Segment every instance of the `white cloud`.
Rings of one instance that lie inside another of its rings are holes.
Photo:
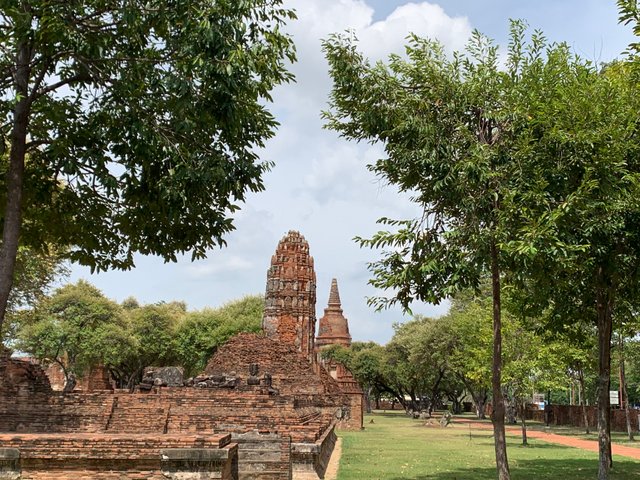
[[[471,33],[471,26],[467,17],[450,17],[439,5],[423,2],[421,3],[410,3],[400,6],[383,21],[376,22],[356,33],[362,46],[364,53],[375,59],[384,59],[390,52],[397,53],[403,53],[407,35],[412,34],[437,40],[444,46],[446,51],[450,52],[463,49]]]
[[[215,275],[228,273],[232,272],[235,273],[252,269],[254,267],[254,263],[245,258],[232,255],[231,256],[227,256],[220,261],[215,259],[208,259],[204,261],[191,264],[186,269],[189,276],[193,279],[204,279]]]

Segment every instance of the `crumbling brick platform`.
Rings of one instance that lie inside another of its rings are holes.
[[[90,479],[128,479],[163,480],[169,478],[192,479],[217,479],[234,480],[238,478],[237,444],[231,442],[231,435],[167,435],[78,433],[72,434],[6,434],[0,434],[0,478],[9,478],[29,480]]]

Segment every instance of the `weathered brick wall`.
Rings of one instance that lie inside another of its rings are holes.
[[[335,433],[335,424],[332,424],[318,440],[312,444],[308,443],[292,443],[291,449],[293,477],[302,479],[319,478],[324,478],[326,470],[337,440]]]
[[[239,480],[292,480],[291,455],[291,441],[289,437],[277,434],[270,434],[255,431],[251,432],[232,434],[232,441],[239,445]]]
[[[65,385],[66,380],[64,373],[62,369],[58,364],[53,363],[44,370],[50,382],[51,386],[54,391],[62,391]]]
[[[314,346],[316,318],[315,314],[316,298],[316,278],[313,259],[309,254],[309,244],[300,233],[295,231],[289,231],[287,235],[281,239],[272,258],[270,267],[267,273],[267,281],[265,297],[265,307],[263,319],[263,330],[269,337],[292,346],[311,362],[315,362],[315,351]]]
[[[41,367],[33,363],[9,358],[11,354],[0,346],[0,431],[15,431],[28,429],[31,424],[37,422],[42,411],[46,411],[48,399],[52,391],[49,381]]]
[[[0,431],[12,432],[13,438],[32,441],[36,438],[49,439],[43,444],[33,443],[32,458],[22,465],[31,479],[85,478],[156,478],[157,472],[136,451],[137,445],[128,445],[136,459],[131,468],[131,476],[109,477],[99,462],[118,464],[119,439],[132,437],[168,439],[173,435],[210,435],[216,432],[228,432],[237,435],[265,435],[274,437],[270,451],[253,452],[258,460],[253,463],[256,471],[268,464],[270,473],[262,477],[245,477],[266,480],[287,480],[292,471],[291,442],[308,449],[308,457],[296,457],[304,463],[310,461],[315,468],[322,464],[321,455],[330,455],[333,444],[326,439],[332,435],[337,412],[350,411],[353,407],[345,395],[332,393],[313,393],[327,390],[321,378],[315,377],[315,384],[302,386],[296,390],[307,393],[294,395],[274,394],[261,386],[232,389],[180,387],[155,387],[148,393],[130,393],[122,391],[62,394],[51,390],[40,367],[4,358],[0,366],[0,425]],[[59,467],[47,449],[65,452],[69,460]],[[299,360],[291,364],[308,376],[312,368],[303,358],[301,367]],[[83,437],[98,441],[94,446],[78,443]],[[84,449],[98,453],[100,459],[84,456]],[[249,461],[242,471],[249,475],[252,468]],[[42,433],[55,433],[58,441]],[[246,440],[248,456],[252,442]],[[281,460],[276,461],[276,446]],[[109,463],[101,458],[113,458]],[[38,435],[26,436],[27,431]],[[77,435],[78,442],[71,441]]]
[[[563,425],[580,427],[584,426],[582,407],[578,406],[560,405],[551,405],[551,414],[550,423],[553,425]],[[627,432],[625,410],[610,409],[611,431]],[[545,411],[529,408],[527,411],[527,419],[543,422],[546,422]],[[586,407],[589,424],[591,429],[597,428],[597,406]],[[639,432],[640,414],[637,410],[632,410],[631,415],[631,424],[634,432]]]
[[[10,457],[14,460],[4,459],[5,474],[19,474],[22,480],[97,479],[161,479],[174,478],[177,472],[182,472],[182,478],[188,478],[185,473],[197,473],[191,478],[200,478],[201,472],[208,472],[214,475],[207,478],[237,479],[237,444],[231,442],[231,435],[133,435],[129,434],[113,435],[75,433],[71,434],[0,434],[1,456]]]
[[[258,364],[258,377],[262,377],[266,372],[272,376],[273,387],[279,390],[280,394],[315,394],[334,393],[338,395],[342,392],[337,382],[323,369],[314,370],[314,366],[291,345],[280,343],[263,335],[250,333],[243,333],[234,337],[217,351],[212,357],[205,370],[207,375],[235,373],[240,379],[241,385],[246,385],[246,380],[249,375],[249,368],[251,364]]]

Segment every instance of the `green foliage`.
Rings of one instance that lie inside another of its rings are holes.
[[[113,348],[121,348],[113,339],[127,340],[126,327],[122,311],[116,303],[108,299],[96,288],[81,279],[77,284],[69,284],[55,291],[53,295],[42,302],[28,317],[28,321],[23,324],[18,334],[17,348],[32,355],[45,363],[55,362],[62,367],[67,377],[71,374],[80,377],[89,368],[99,363],[106,363],[114,355]]]
[[[262,296],[254,295],[230,302],[217,309],[208,308],[198,311],[188,313],[177,328],[175,341],[176,355],[180,363],[185,369],[185,374],[191,376],[201,373],[204,369],[208,361],[218,347],[223,344],[234,335],[241,332],[257,332],[261,331],[261,325],[264,308],[264,300]]]
[[[45,298],[53,284],[68,275],[68,269],[57,252],[53,251],[40,253],[22,246],[18,252],[16,268],[14,275],[14,283],[7,308],[7,322],[3,324],[4,328],[0,337],[9,344],[16,340],[17,330],[25,314],[24,310],[37,304]]]
[[[491,301],[488,296],[474,296],[466,292],[453,300],[451,310],[445,320],[449,324],[457,341],[449,361],[451,373],[460,379],[473,399],[476,406],[478,417],[484,418],[484,405],[488,398],[491,386],[492,347],[493,345]],[[510,338],[505,335],[505,344]],[[508,322],[509,318],[504,318]]]
[[[69,2],[30,0],[23,2],[2,1],[0,25],[0,107],[2,150],[10,141],[12,149],[25,142],[27,159],[24,186],[24,221],[21,241],[28,246],[39,246],[46,242],[71,246],[67,257],[97,270],[133,267],[133,253],[154,254],[175,262],[177,253],[189,251],[193,258],[202,258],[208,248],[224,245],[223,235],[233,229],[231,216],[248,191],[262,190],[262,175],[270,164],[259,161],[257,151],[272,134],[277,124],[265,105],[274,86],[293,79],[284,64],[295,59],[292,40],[280,30],[283,24],[296,16],[280,1],[213,1],[209,0],[129,2],[114,0],[89,0]],[[10,134],[16,101],[27,110],[25,133]],[[5,199],[9,180],[3,168],[0,196]],[[27,51],[30,62],[26,69],[18,63],[22,51]]]
[[[66,374],[80,377],[90,368],[99,364],[108,368],[120,388],[132,387],[140,380],[145,367],[178,365],[183,366],[188,376],[200,373],[217,347],[239,332],[246,331],[256,332],[260,330],[264,305],[262,296],[248,296],[215,309],[188,312],[184,302],[164,302],[141,306],[133,296],[126,299],[121,306],[103,296],[100,291],[82,279],[78,283],[64,286],[38,304],[36,308],[27,311],[18,334],[17,348],[47,363],[55,362],[62,366]]]
[[[626,372],[627,388],[630,403],[637,406],[640,405],[640,340],[636,338],[625,345],[625,354],[627,362]]]
[[[334,83],[329,112],[324,113],[328,128],[336,130],[348,139],[383,142],[387,156],[368,167],[401,190],[413,193],[413,199],[423,210],[422,218],[412,220],[379,219],[391,230],[378,232],[370,239],[357,238],[361,245],[383,249],[383,259],[370,265],[374,276],[370,283],[379,288],[394,290],[394,297],[373,299],[372,303],[381,308],[399,301],[405,308],[415,299],[436,303],[462,289],[478,286],[482,275],[490,263],[490,247],[501,235],[496,211],[501,210],[501,199],[509,193],[512,165],[509,161],[511,118],[507,95],[514,81],[511,74],[498,69],[497,48],[476,31],[469,44],[467,55],[459,54],[452,59],[446,56],[438,43],[414,36],[410,36],[405,57],[390,56],[388,62],[372,65],[357,52],[355,44],[343,36],[332,36],[324,45]]]

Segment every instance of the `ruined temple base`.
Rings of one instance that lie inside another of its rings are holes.
[[[150,480],[207,480],[211,479],[238,480],[238,445],[231,442],[231,435],[162,435],[140,434],[100,434],[96,433],[46,434],[0,433],[0,480],[59,480],[72,478],[78,480],[96,479],[101,480],[129,479]]]

